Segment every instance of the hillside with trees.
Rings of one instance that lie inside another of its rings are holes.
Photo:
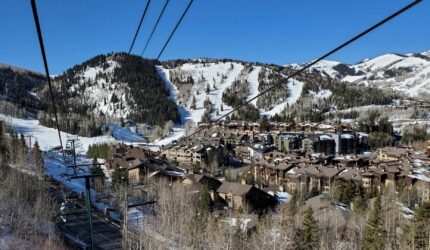
[[[17,116],[35,115],[38,110],[46,109],[46,103],[42,101],[32,94],[34,89],[46,83],[46,78],[42,75],[38,73],[30,71],[7,65],[0,65],[0,109],[1,113]]]
[[[105,55],[100,55],[73,67],[54,79],[55,95],[57,100],[59,120],[62,128],[68,132],[89,136],[102,134],[102,125],[112,121],[117,121],[125,119],[130,119],[136,122],[162,126],[169,120],[176,122],[180,120],[176,103],[169,99],[169,92],[159,75],[155,67],[160,62],[145,59],[141,57],[129,55],[125,53],[114,53]],[[53,111],[50,107],[47,112],[40,112],[38,117],[42,124],[48,126],[53,127]],[[47,85],[37,93],[44,99],[50,97]]]

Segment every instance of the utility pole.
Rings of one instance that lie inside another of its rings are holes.
[[[69,166],[65,166],[68,168],[72,168],[76,171],[74,171],[74,175],[69,178],[72,179],[84,179],[85,181],[85,208],[86,214],[88,221],[88,225],[90,236],[90,240],[89,245],[91,250],[95,249],[94,248],[94,232],[92,219],[91,204],[91,179],[97,177],[102,177],[102,175],[92,174],[91,172],[84,175],[77,175],[76,170],[77,167],[88,167],[100,165],[104,165],[101,163],[83,164],[77,165],[76,160],[76,155],[75,142],[80,139],[76,138],[69,138],[68,141],[71,145],[71,149],[73,156],[73,165]]]
[[[79,140],[78,138],[68,138],[67,143],[70,143],[71,144],[71,148],[73,156],[73,165],[76,166],[76,153],[75,142]]]
[[[92,220],[91,203],[91,193],[90,182],[91,178],[98,177],[101,175],[93,175],[89,174],[91,175],[78,176],[74,176],[70,178],[73,179],[81,179],[81,178],[85,179],[85,207],[86,215],[88,220],[88,224],[90,235],[90,241],[89,246],[90,244],[90,249],[93,250],[94,248],[94,233]]]

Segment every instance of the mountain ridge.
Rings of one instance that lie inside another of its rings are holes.
[[[53,84],[58,102],[60,115],[69,131],[89,135],[99,134],[101,125],[113,119],[118,120],[130,119],[142,123],[161,126],[170,120],[179,125],[189,122],[206,122],[220,117],[249,100],[255,98],[252,102],[234,113],[232,119],[258,120],[265,116],[276,119],[321,119],[321,115],[329,110],[347,109],[355,106],[366,105],[385,105],[402,96],[401,91],[376,83],[385,77],[398,79],[403,76],[413,77],[414,70],[427,69],[430,59],[427,52],[404,55],[392,53],[383,55],[353,64],[324,60],[288,82],[284,79],[305,64],[279,65],[228,59],[203,58],[170,60],[161,62],[123,53],[113,53],[95,56],[53,78]],[[49,100],[47,85],[44,83],[27,90],[32,96],[41,100]],[[41,109],[38,117],[44,125],[52,126],[52,111],[48,109]],[[280,86],[255,99],[261,92],[275,85]],[[17,75],[26,74],[25,68],[12,71]],[[79,127],[88,127],[88,122],[92,128],[83,132]],[[427,88],[426,81],[423,87]]]

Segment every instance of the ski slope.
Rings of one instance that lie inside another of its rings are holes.
[[[262,114],[271,117],[283,111],[288,106],[295,104],[297,102],[301,95],[303,87],[303,83],[299,81],[295,80],[289,80],[288,85],[289,97],[288,95],[287,101],[277,105],[270,110],[262,112]]]
[[[259,87],[261,81],[268,81],[268,74],[261,76],[260,73],[264,70],[267,72],[273,72],[268,66],[264,66],[242,62],[228,61],[214,61],[203,59],[199,59],[172,68],[158,67],[157,70],[164,81],[171,94],[171,98],[175,98],[181,112],[182,120],[197,123],[201,121],[202,117],[205,112],[204,105],[205,100],[209,100],[212,104],[211,118],[216,119],[228,113],[233,108],[222,101],[223,93],[232,86],[233,82],[240,79],[246,81],[248,93],[245,100],[250,100],[260,94]],[[289,96],[286,101],[279,100],[273,108],[269,109],[260,109],[260,114],[272,116],[283,111],[286,106],[295,104],[300,97],[303,85],[303,83],[295,80],[288,83]],[[186,81],[190,76],[193,80],[193,83],[190,95],[189,100],[178,100],[178,88],[171,81],[172,77],[177,77],[182,81]],[[196,103],[196,108],[191,110],[192,98],[195,97]],[[257,107],[257,98],[249,102]],[[332,62],[327,61],[327,64],[334,64],[337,62]],[[207,86],[209,86],[210,90],[207,94]],[[182,106],[181,103],[187,103]]]
[[[258,91],[259,85],[259,81],[258,77],[260,72],[262,68],[261,66],[255,66],[249,75],[248,79],[247,79],[249,86],[248,84],[248,88],[249,94],[247,100],[249,100],[255,97],[259,94],[259,89]],[[257,101],[258,99],[257,98],[249,102],[255,106],[257,105]]]
[[[53,128],[49,128],[39,124],[39,121],[34,119],[16,118],[0,114],[0,120],[2,120],[11,126],[16,133],[22,134],[26,136],[32,136],[32,147],[34,144],[35,140],[37,140],[41,150],[47,151],[49,149],[60,145],[59,140],[58,134],[57,130]],[[82,149],[87,153],[88,146],[94,143],[101,142],[113,142],[116,140],[110,136],[86,137],[78,136]],[[60,132],[63,143],[64,147],[68,137],[69,136],[75,136],[65,132]]]

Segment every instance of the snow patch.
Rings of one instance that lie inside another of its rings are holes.
[[[295,104],[300,97],[302,92],[303,84],[303,83],[296,80],[289,80],[288,85],[289,96],[287,99],[287,101],[275,106],[275,107],[270,110],[263,112],[263,115],[272,116],[281,112],[288,106]]]

